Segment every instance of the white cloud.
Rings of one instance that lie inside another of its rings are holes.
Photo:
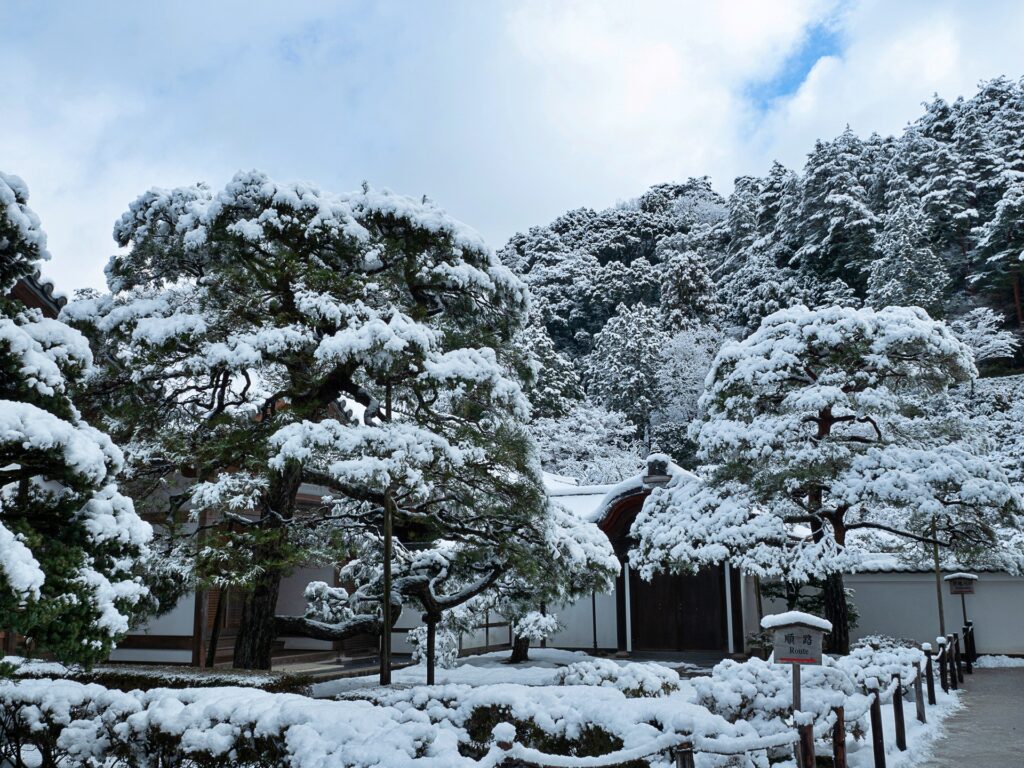
[[[842,30],[847,43],[840,55],[820,59],[796,93],[777,102],[759,127],[755,152],[744,159],[752,164],[760,157],[776,157],[799,168],[815,139],[835,136],[848,124],[864,137],[874,131],[884,134],[896,133],[922,113],[922,103],[936,93],[949,100],[975,93],[979,81],[1003,74],[1013,78],[1024,76],[1024,60],[1018,51],[1024,31],[1024,6],[1018,2],[996,2],[983,5],[929,0],[894,3],[881,0],[869,0],[850,7],[842,17]]]
[[[982,77],[1024,74],[1018,45],[1024,31],[1024,6],[1016,2],[990,2],[983,7],[942,0],[862,1],[835,8],[829,0],[690,2],[509,2],[502,6],[461,0],[440,4],[359,2],[276,4],[193,1],[171,4],[108,3],[102,15],[95,6],[7,4],[0,11],[0,168],[25,177],[50,239],[55,262],[49,267],[66,288],[102,284],[102,267],[112,249],[111,225],[132,198],[152,185],[167,186],[204,179],[219,185],[237,168],[260,167],[281,178],[306,178],[337,190],[353,189],[363,180],[412,194],[427,193],[499,245],[510,234],[580,205],[603,206],[637,194],[653,183],[709,173],[723,192],[740,173],[764,173],[774,157],[799,168],[816,138],[834,136],[849,122],[859,133],[898,131],[935,90],[950,99],[973,92]],[[815,28],[828,23],[841,47],[816,62],[797,88],[765,107],[751,95],[781,74]]]

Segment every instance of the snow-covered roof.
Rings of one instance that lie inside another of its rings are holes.
[[[573,479],[544,472],[544,485],[549,498],[553,498],[583,520],[599,524],[616,501],[643,491],[648,487],[644,482],[646,470],[615,484],[579,486]],[[667,474],[671,477],[670,484],[680,477],[691,479],[696,478],[693,474],[666,458],[667,462]]]
[[[979,577],[976,574],[963,572],[957,572],[945,576],[944,581],[961,580],[978,580]]]
[[[555,500],[577,517],[588,522],[597,522],[599,518],[595,517],[606,494],[616,486],[607,484],[603,485],[577,485],[573,479],[544,472],[544,485],[548,497]]]

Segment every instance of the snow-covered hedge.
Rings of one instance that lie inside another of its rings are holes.
[[[669,668],[655,664],[633,664],[621,665],[609,660],[596,659],[572,664],[557,672],[553,680],[556,685],[578,685],[611,687],[620,691],[629,698],[665,696],[679,688],[679,675]]]
[[[0,677],[9,676],[18,679],[46,679],[58,678],[84,683],[95,683],[109,688],[127,691],[136,689],[171,688],[252,687],[271,692],[308,693],[312,680],[308,675],[290,673],[255,672],[240,670],[223,670],[219,671],[199,670],[176,666],[124,665],[117,664],[99,665],[89,669],[80,666],[29,660],[19,657],[5,657],[0,663]]]
[[[763,737],[792,731],[792,673],[790,665],[778,665],[755,658],[743,663],[727,660],[715,666],[711,676],[693,679],[697,703],[732,722],[748,722]],[[825,722],[837,706],[851,707],[851,714],[860,714],[866,707],[865,697],[857,693],[855,684],[844,668],[831,658],[824,657],[822,666],[804,666],[801,675],[801,712],[811,714],[815,723]],[[862,716],[847,718],[847,728],[856,735],[865,732],[868,725]]]
[[[873,678],[880,683],[882,701],[889,701],[895,689],[895,681],[898,679],[904,692],[909,690],[917,673],[916,662],[923,670],[926,659],[924,652],[911,641],[880,635],[873,635],[861,639],[848,655],[838,659],[837,663],[848,674],[862,694],[867,692],[866,682]]]
[[[121,692],[65,680],[0,681],[0,766],[18,754],[43,756],[42,765],[152,765],[203,768],[218,766],[322,766],[326,768],[478,768],[495,765],[482,759],[489,751],[493,727],[504,722],[515,726],[517,743],[551,754],[585,756],[657,745],[676,734],[695,734],[700,738],[756,738],[746,723],[731,724],[680,698],[627,699],[619,690],[601,686],[594,688],[510,685],[418,687],[375,692],[374,700],[316,700],[293,694],[274,694],[252,689],[226,688]],[[664,759],[651,761],[652,765],[667,765]]]

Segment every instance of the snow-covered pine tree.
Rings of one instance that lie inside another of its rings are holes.
[[[976,365],[992,360],[1011,358],[1020,346],[1020,338],[1011,331],[1003,329],[1003,318],[989,307],[979,307],[963,314],[949,322],[950,328],[957,338],[971,349]]]
[[[211,527],[198,563],[207,573],[246,589],[233,663],[238,667],[267,668],[278,627],[275,611],[280,580],[291,568],[332,545],[353,546],[358,536],[379,543],[386,506],[394,522],[426,541],[444,539],[457,544],[457,562],[446,569],[476,572],[476,589],[485,589],[506,569],[527,563],[542,539],[545,503],[524,427],[529,407],[511,371],[518,365],[510,340],[525,320],[526,288],[486,247],[478,235],[429,202],[367,189],[347,195],[330,195],[309,184],[278,184],[259,172],[239,173],[216,195],[203,186],[150,191],[134,201],[115,227],[116,240],[128,250],[112,258],[107,270],[110,295],[76,303],[69,314],[107,339],[112,365],[106,374],[125,392],[114,421],[132,436],[133,462],[187,470],[198,479],[187,496],[193,518]],[[318,503],[302,511],[296,497],[304,482],[317,486]],[[293,631],[302,617],[281,619]]]
[[[606,535],[590,521],[582,519],[559,504],[556,498],[551,500],[545,537],[548,556],[537,561],[540,568],[528,572],[524,571],[499,580],[492,593],[484,598],[488,606],[516,624],[529,614],[540,609],[568,605],[593,592],[610,592],[614,587],[615,579],[620,570],[620,563]],[[509,661],[516,663],[528,660],[529,638],[522,639],[517,635]]]
[[[849,643],[844,573],[856,569],[866,549],[861,536],[869,531],[899,541],[930,543],[933,522],[939,544],[969,557],[980,547],[1006,547],[995,531],[1020,528],[1016,515],[1023,504],[1000,468],[958,441],[969,432],[967,417],[945,393],[951,385],[976,375],[971,353],[947,328],[916,308],[857,309],[834,307],[814,310],[798,307],[772,314],[747,340],[726,345],[715,360],[694,430],[703,480],[677,481],[652,493],[630,531],[638,543],[630,562],[647,575],[661,569],[690,570],[725,559],[754,574],[800,582],[815,576],[824,580],[826,617],[832,622],[831,648],[846,653]]]
[[[670,337],[662,351],[662,361],[657,374],[659,405],[652,418],[652,443],[658,451],[671,455],[676,462],[683,466],[692,464],[694,446],[688,435],[688,429],[697,412],[698,401],[703,391],[705,378],[718,351],[724,342],[725,336],[719,328],[710,324],[692,324]]]
[[[1024,303],[1022,299],[1022,274],[1024,264],[1024,178],[1015,178],[1008,184],[1005,192],[996,207],[993,217],[976,230],[978,240],[976,252],[977,260],[977,270],[972,280],[991,290],[999,291],[1005,297],[1008,292],[1012,298],[1012,304],[1018,326],[1024,327]]]
[[[636,428],[624,415],[589,401],[582,401],[563,416],[537,418],[530,424],[530,432],[535,442],[538,456],[543,470],[552,474],[570,478],[583,485],[616,483],[636,474],[641,468],[643,461],[641,448],[636,438]]]
[[[801,246],[794,257],[799,271],[819,283],[826,285],[840,279],[851,287],[858,296],[863,297],[868,267],[877,255],[876,234],[879,224],[878,219],[868,205],[866,192],[861,183],[863,144],[848,127],[841,135],[831,142],[817,142],[805,165],[799,214]]]
[[[149,593],[140,576],[152,534],[151,527],[136,515],[131,500],[120,494],[115,478],[122,465],[122,454],[109,437],[84,421],[71,398],[71,391],[90,371],[93,356],[82,334],[7,295],[18,280],[37,272],[39,262],[50,257],[38,218],[28,206],[28,190],[21,178],[0,172],[0,626],[29,637],[34,650],[47,651],[62,661],[89,663],[104,659],[136,618],[151,606]]]
[[[927,223],[919,202],[911,193],[909,180],[898,176],[890,193],[889,206],[883,229],[878,239],[879,256],[870,266],[867,288],[867,303],[877,308],[893,305],[922,307],[932,315],[941,315],[949,287],[950,281],[944,262],[928,242],[926,230]]]
[[[963,171],[970,186],[970,193],[975,203],[978,222],[985,222],[992,218],[997,204],[1002,194],[1002,161],[990,133],[991,125],[983,115],[986,108],[975,99],[964,104],[958,113],[958,118],[954,134],[954,140],[957,152],[962,162]]]
[[[660,297],[659,306],[665,329],[669,331],[677,331],[692,325],[715,322],[721,313],[721,308],[717,303],[715,285],[704,260],[697,252],[687,249],[684,236],[676,235],[661,239],[656,252],[660,262]]]
[[[554,343],[544,325],[531,314],[531,321],[516,335],[514,343],[523,353],[527,360],[528,370],[522,378],[528,382],[525,390],[531,405],[532,418],[555,418],[566,416],[583,397],[583,390],[581,378],[573,360],[557,350]]]
[[[634,425],[637,436],[649,446],[651,418],[658,405],[657,374],[661,364],[663,349],[669,337],[659,309],[641,304],[631,307],[622,305],[595,338],[595,349],[586,359],[586,383],[588,396],[608,408],[623,413]]]

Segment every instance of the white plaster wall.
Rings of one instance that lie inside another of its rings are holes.
[[[548,647],[590,649],[594,647],[593,613],[591,596],[587,595],[574,603],[565,605],[556,605],[551,607],[551,612],[557,615],[559,621],[562,626],[561,630],[548,640]],[[597,647],[605,649],[617,647],[616,606],[614,593],[598,593],[594,599],[597,619]]]
[[[135,635],[163,635],[192,636],[195,610],[195,592],[183,596],[169,612],[161,616],[151,619],[133,630],[128,634]]]
[[[927,573],[866,573],[846,576],[846,585],[855,590],[854,600],[860,612],[859,625],[850,632],[854,640],[869,634],[879,633],[931,643],[939,632],[937,601],[934,575]],[[978,653],[1024,655],[1024,578],[994,573],[980,573],[975,594],[966,596],[968,617],[975,623]],[[947,633],[959,632],[963,623],[960,598],[950,594],[948,584],[944,582],[942,588]],[[782,601],[765,601],[765,613],[774,613],[786,610]]]
[[[281,581],[276,610],[279,614],[292,615],[302,615],[307,607],[303,592],[311,581],[321,581],[334,585],[334,569],[329,566],[324,567],[301,567]],[[316,650],[329,651],[333,649],[330,641],[299,637],[288,637],[284,639],[286,649]]]

